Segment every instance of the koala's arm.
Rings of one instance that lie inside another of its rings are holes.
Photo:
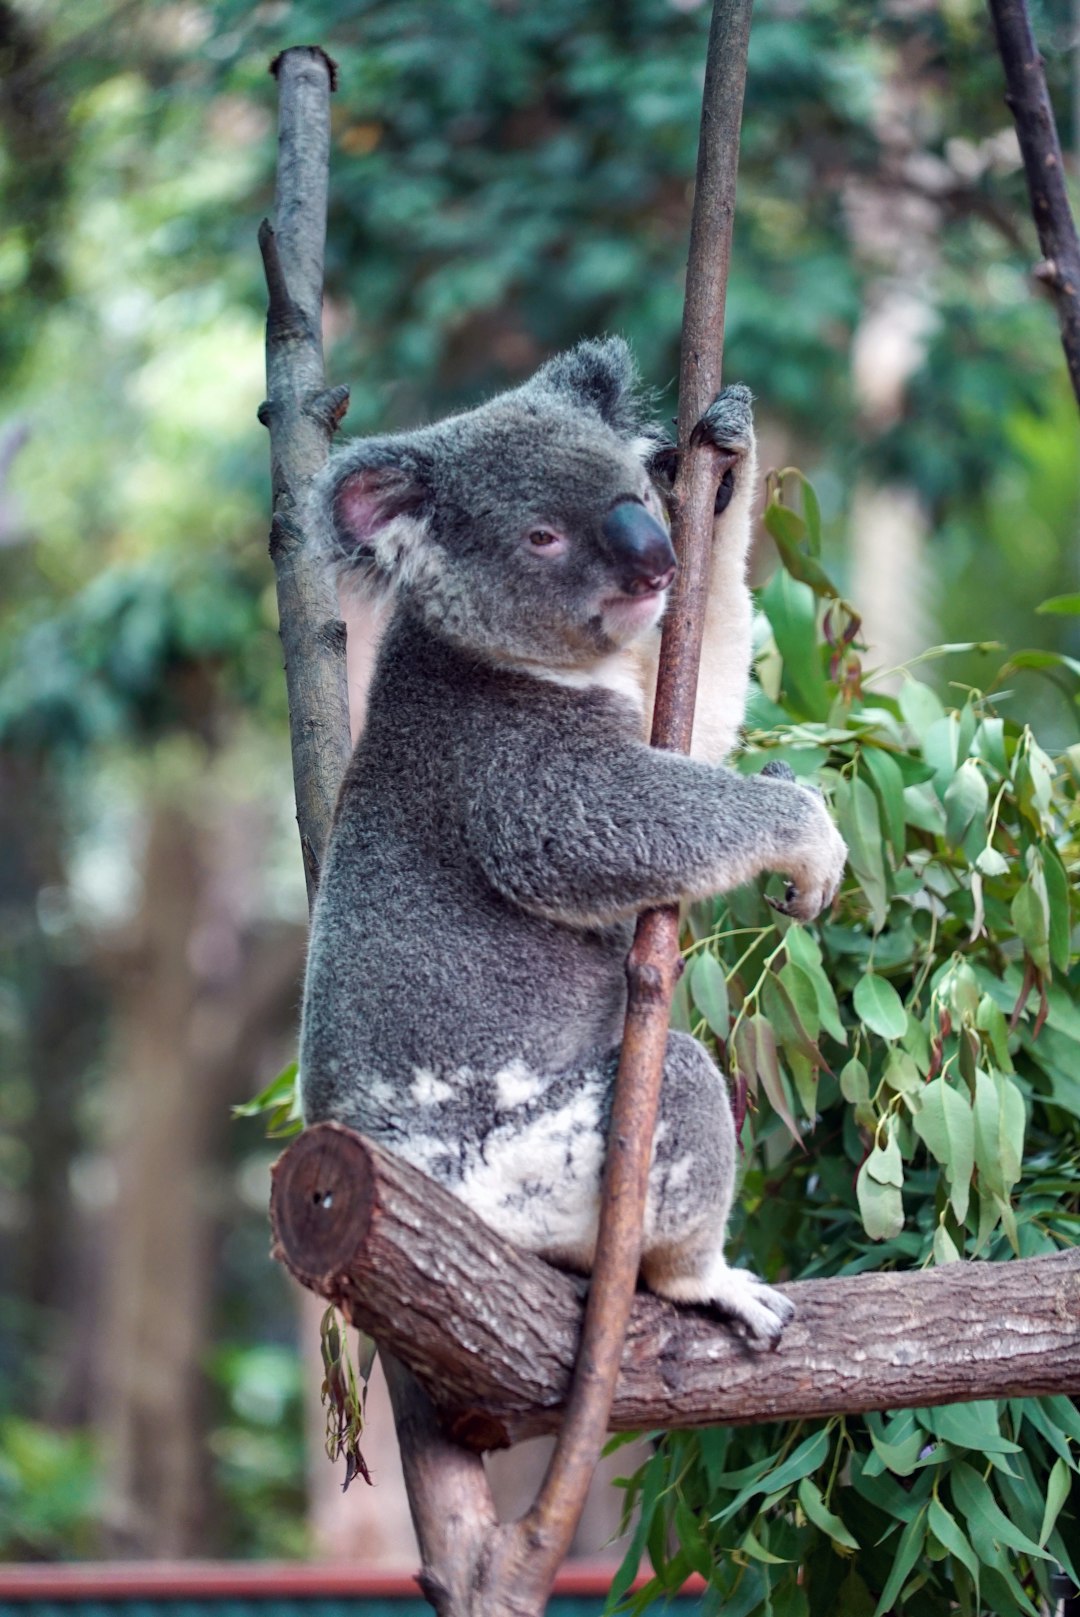
[[[690,756],[714,764],[722,763],[734,746],[745,712],[752,658],[752,604],[747,578],[752,509],[757,482],[756,448],[749,390],[737,384],[724,390],[702,419],[699,429],[717,446],[737,456],[718,493],[692,740]],[[647,707],[651,711],[658,644],[651,647],[651,661],[645,672]]]
[[[539,916],[583,927],[606,924],[649,907],[724,892],[765,871],[781,871],[791,879],[784,910],[802,920],[814,917],[833,899],[847,852],[818,794],[784,781],[739,775],[634,742],[603,745],[593,742],[542,748],[535,744],[472,774],[465,829],[472,852],[494,887],[517,905]]]

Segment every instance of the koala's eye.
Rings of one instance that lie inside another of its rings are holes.
[[[540,528],[532,530],[528,535],[527,540],[529,548],[551,554],[559,553],[566,548],[566,541],[564,537],[549,529]]]

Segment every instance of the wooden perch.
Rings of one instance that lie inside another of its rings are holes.
[[[702,1310],[681,1308],[641,1292],[634,1301],[610,1419],[612,1431],[681,1427],[866,1412],[1008,1396],[1080,1392],[1080,1249],[1001,1264],[970,1262],[926,1270],[799,1282],[784,1286],[798,1310],[775,1352],[753,1351]],[[301,1282],[338,1304],[355,1324],[389,1346],[426,1389],[455,1442],[486,1450],[559,1429],[580,1338],[585,1283],[515,1248],[427,1177],[346,1128],[325,1123],[307,1131],[288,1148],[275,1167],[272,1205],[277,1254]]]

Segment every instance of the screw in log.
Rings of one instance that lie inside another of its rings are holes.
[[[1031,208],[1044,260],[1032,271],[1053,297],[1058,315],[1062,344],[1075,396],[1080,405],[1080,246],[1066,188],[1064,162],[1041,57],[1036,46],[1025,0],[989,0],[989,7],[1006,80],[1006,101],[1014,119],[1023,160]]]

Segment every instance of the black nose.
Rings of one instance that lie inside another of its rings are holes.
[[[615,505],[603,522],[601,530],[609,556],[618,568],[621,588],[626,594],[637,595],[660,592],[670,584],[676,570],[676,559],[668,534],[639,502],[627,499]]]

